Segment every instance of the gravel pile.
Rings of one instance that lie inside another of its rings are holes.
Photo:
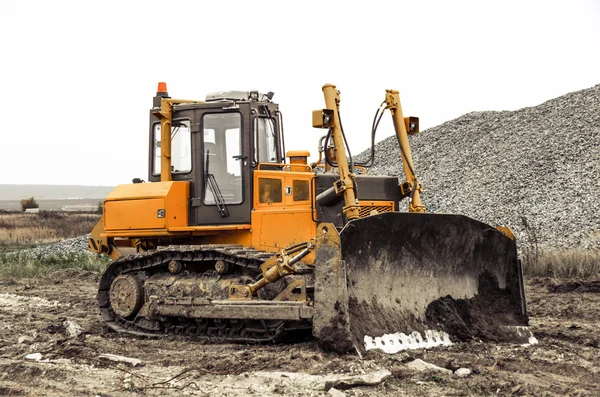
[[[536,233],[538,244],[555,248],[600,247],[600,85],[591,88],[571,93],[535,106],[513,111],[472,112],[411,137],[411,146],[418,176],[424,188],[423,199],[429,211],[464,214],[492,225],[507,225],[516,233],[521,247],[533,244],[533,233],[524,227],[523,218]],[[368,172],[375,174],[403,176],[396,137],[394,136],[376,144],[376,165]],[[367,151],[356,157],[362,161],[367,158]]]
[[[38,257],[47,256],[66,256],[76,254],[89,253],[87,243],[89,235],[89,234],[47,245],[42,245],[32,248],[18,251],[19,253]]]

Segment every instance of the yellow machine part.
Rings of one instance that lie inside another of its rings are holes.
[[[189,182],[169,182],[160,182],[120,185],[110,192],[104,203],[104,228],[107,233],[126,230],[167,230],[171,228],[188,226],[188,211],[187,206],[189,195]]]
[[[390,212],[394,212],[394,201],[378,201],[364,200],[360,200],[359,203],[360,206],[359,211],[359,217],[362,218],[373,215]]]
[[[252,214],[253,246],[269,250],[278,250],[294,244],[308,241],[316,236],[316,225],[313,221],[311,210],[311,197],[315,196],[311,189],[311,180],[315,175],[309,172],[287,172],[260,170],[254,172],[254,210]]]

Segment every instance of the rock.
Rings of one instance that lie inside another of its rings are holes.
[[[329,389],[328,394],[333,397],[345,397],[346,395],[345,393],[341,391],[334,388],[330,388],[332,389]]]
[[[32,353],[25,356],[25,359],[30,360],[36,361],[40,361],[43,357],[41,353]]]
[[[84,254],[95,255],[88,251],[88,240],[89,234],[47,245],[41,245],[33,248],[17,251],[19,255],[26,255],[30,257],[39,259],[39,258],[51,256],[62,257],[67,257],[73,254]]]
[[[78,336],[84,332],[83,328],[74,322],[67,320],[65,320],[62,324],[66,332],[69,337],[74,338]]]
[[[379,384],[387,379],[391,377],[391,372],[385,369],[361,375],[347,376],[340,377],[328,380],[325,383],[325,390],[329,390],[333,388],[337,389],[344,390],[360,386],[370,386]]]
[[[453,372],[449,370],[424,361],[420,359],[415,359],[415,360],[406,364],[407,367],[420,372],[427,371],[432,371],[450,374]]]
[[[33,343],[34,339],[33,338],[29,336],[24,335],[19,337],[17,343],[20,344],[28,344]]]
[[[599,372],[600,372],[600,369],[591,362],[582,358],[581,357],[578,361],[578,364],[582,367],[595,374]]]
[[[459,377],[464,378],[469,376],[472,372],[470,369],[466,368],[459,368],[453,373]]]
[[[524,395],[528,395],[529,393],[527,385],[521,384],[519,385],[517,385],[511,389],[511,395],[520,396]]]
[[[114,362],[123,363],[129,366],[135,367],[140,365],[142,364],[141,360],[133,358],[129,358],[127,357],[110,354],[102,354],[97,357],[101,359],[109,360]]]

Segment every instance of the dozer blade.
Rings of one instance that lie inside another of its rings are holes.
[[[526,312],[521,265],[517,257],[516,242],[490,226],[462,215],[399,213],[386,213],[350,221],[339,234],[331,224],[321,224],[318,229],[315,276],[315,316],[313,320],[313,333],[324,346],[342,352],[356,349],[360,354],[370,349],[378,348],[391,353],[410,348],[430,347],[478,338],[483,340],[525,342],[532,336],[526,327],[528,321]]]

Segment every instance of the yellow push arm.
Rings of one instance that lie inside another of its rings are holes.
[[[332,136],[337,154],[336,155],[340,179],[334,186],[337,194],[343,193],[344,203],[343,211],[349,221],[359,217],[359,207],[355,191],[354,180],[349,167],[344,144],[338,110],[339,110],[340,95],[335,85],[327,84],[322,87],[326,104],[326,108],[333,111]]]
[[[421,185],[417,178],[408,139],[408,134],[406,125],[401,106],[399,95],[399,91],[387,89],[386,92],[386,97],[385,101],[387,109],[391,111],[396,132],[401,151],[401,155],[406,181],[410,186],[410,197],[409,212],[417,212],[421,213],[426,212],[426,207],[421,201],[420,195],[422,191]]]

